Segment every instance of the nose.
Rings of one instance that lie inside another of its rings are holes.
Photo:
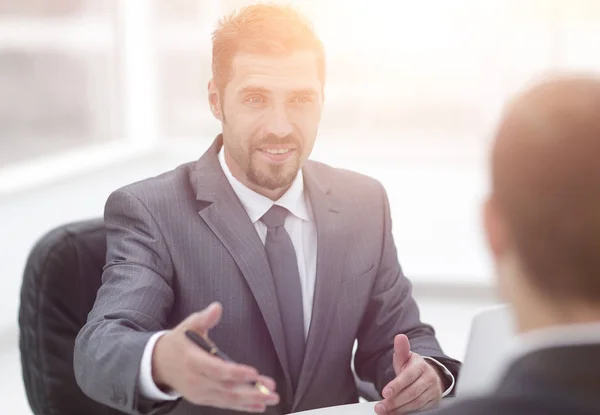
[[[268,123],[266,127],[267,133],[274,135],[278,137],[284,137],[292,133],[293,129],[292,124],[289,119],[286,109],[282,106],[278,106],[273,108]]]

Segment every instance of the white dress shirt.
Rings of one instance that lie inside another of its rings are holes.
[[[285,221],[284,226],[292,241],[297,258],[303,303],[305,339],[307,337],[310,324],[316,276],[317,250],[317,232],[308,197],[304,190],[304,182],[301,169],[289,189],[275,202],[268,198],[253,191],[243,184],[233,176],[225,161],[222,147],[219,156],[219,161],[226,177],[248,214],[263,244],[265,243],[267,232],[267,227],[260,219],[274,204],[285,208],[290,212]]]
[[[274,204],[284,207],[290,212],[285,221],[284,227],[290,236],[296,254],[302,294],[304,318],[304,330],[306,338],[310,326],[316,276],[317,248],[317,233],[308,196],[305,192],[302,171],[300,171],[290,187],[280,199],[274,201],[248,188],[233,176],[225,161],[222,147],[217,158],[228,181],[244,207],[264,245],[266,239],[267,226],[259,220]],[[180,395],[175,393],[165,393],[156,386],[152,378],[151,358],[155,343],[164,331],[153,334],[147,344],[142,359],[140,375],[140,389],[143,396],[156,401],[177,399]],[[431,358],[427,358],[439,366],[440,368],[452,382],[451,386],[444,392],[444,396],[451,392],[454,386],[454,377],[442,364]]]

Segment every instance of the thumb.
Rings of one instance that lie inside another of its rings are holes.
[[[204,309],[198,312],[196,312],[187,317],[180,325],[183,330],[191,329],[192,330],[204,333],[216,326],[219,322],[222,316],[222,306],[219,302],[214,302]]]
[[[394,345],[393,364],[396,374],[399,374],[403,367],[407,363],[411,355],[409,339],[405,334],[400,334],[394,337]]]

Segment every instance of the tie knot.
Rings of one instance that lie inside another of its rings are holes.
[[[274,205],[259,219],[270,229],[280,227],[282,227],[289,212],[286,208],[280,206]]]

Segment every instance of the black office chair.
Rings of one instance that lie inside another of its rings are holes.
[[[95,301],[96,294],[101,284],[102,269],[105,262],[106,246],[106,233],[102,219],[94,219],[60,226],[46,234],[36,243],[27,260],[21,290],[21,301],[19,310],[20,346],[23,378],[29,404],[36,415],[60,414],[113,415],[122,413],[92,400],[83,394],[76,382],[73,367],[73,352],[75,339]],[[373,385],[357,380],[360,397],[371,401],[380,399]]]
[[[85,396],[76,383],[73,367],[73,352],[75,339],[95,301],[96,293],[101,284],[102,268],[105,262],[106,236],[102,219],[96,219],[61,226],[44,235],[36,244],[29,255],[23,277],[19,312],[20,346],[23,379],[30,407],[36,415],[61,414],[115,415],[123,413],[98,403]]]

